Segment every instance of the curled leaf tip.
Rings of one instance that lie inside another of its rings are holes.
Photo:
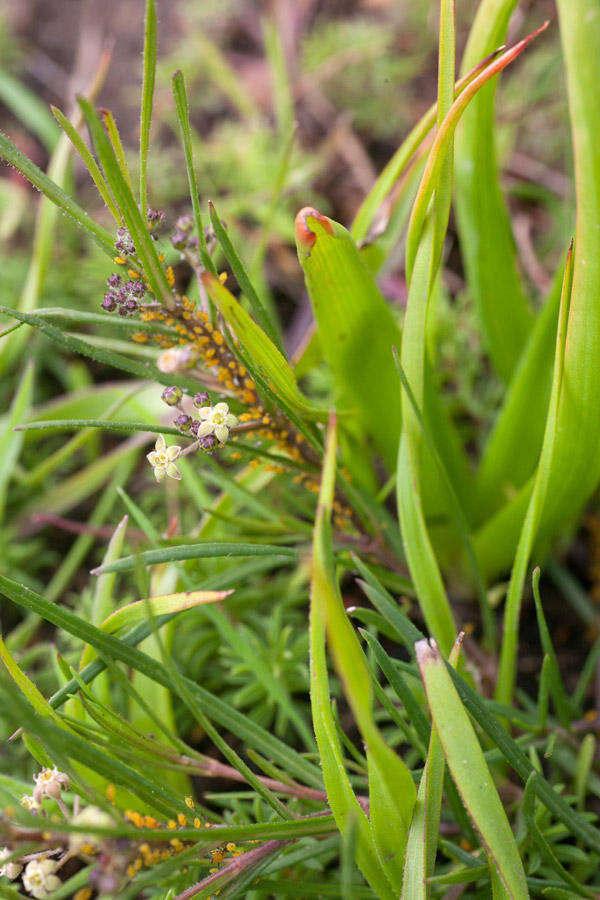
[[[311,249],[315,244],[317,237],[316,233],[312,230],[308,222],[309,219],[315,219],[330,235],[334,234],[333,227],[329,219],[313,207],[308,206],[301,209],[298,213],[295,220],[295,231],[297,242],[302,245],[307,249]]]

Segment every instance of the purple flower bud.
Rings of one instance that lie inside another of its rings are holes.
[[[170,406],[177,406],[181,402],[183,395],[182,390],[177,386],[168,386],[163,391],[161,397],[166,404]]]
[[[147,217],[148,221],[151,226],[155,226],[163,222],[165,218],[165,214],[164,211],[148,208],[147,211]]]
[[[176,228],[185,232],[191,231],[193,227],[193,221],[192,217],[188,215],[185,215],[178,218],[175,223]]]
[[[117,295],[114,291],[110,290],[105,293],[101,306],[105,311],[111,312],[115,310],[117,305],[118,300]]]
[[[143,282],[140,279],[127,282],[127,286],[129,290],[133,296],[140,297],[144,296],[146,292],[146,288]]]
[[[210,400],[208,392],[199,392],[194,395],[193,403],[196,408],[200,408],[205,406],[210,405]]]
[[[190,416],[183,413],[176,417],[173,424],[177,428],[184,433],[190,433],[191,429],[192,419]]]
[[[184,231],[178,230],[171,235],[171,242],[174,248],[180,250],[184,249],[188,243],[188,237]]]
[[[123,303],[121,308],[124,308],[128,314],[135,313],[138,309],[138,304],[136,300],[132,297],[128,297]]]
[[[194,419],[193,418],[190,427],[190,432],[196,436],[197,436],[197,433],[200,426],[200,420]]]
[[[116,273],[113,273],[107,277],[107,285],[112,288],[115,288],[120,286],[122,280],[120,275]]]
[[[216,438],[212,435],[208,435],[201,439],[200,440],[200,447],[204,450],[209,452],[214,449],[217,443]]]
[[[135,246],[129,233],[124,227],[119,227],[117,230],[117,239],[115,243],[115,248],[120,255],[125,257],[135,253]]]

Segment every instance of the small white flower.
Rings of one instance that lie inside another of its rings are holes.
[[[157,361],[157,366],[160,371],[169,374],[177,373],[183,371],[191,366],[195,363],[197,356],[195,349],[190,346],[176,347],[168,349],[159,354]]]
[[[147,458],[154,471],[157,482],[161,482],[166,476],[176,479],[180,479],[181,475],[173,461],[181,455],[181,450],[180,446],[174,445],[167,448],[164,436],[159,435],[155,444],[155,450],[147,454]]]
[[[235,427],[238,423],[237,417],[229,412],[228,404],[224,402],[219,402],[213,407],[208,406],[199,408],[199,415],[202,420],[197,432],[199,438],[213,434],[222,445],[228,440],[229,434],[229,429]]]
[[[31,860],[27,865],[23,874],[22,879],[24,888],[37,900],[43,900],[51,893],[56,890],[61,886],[61,880],[55,875],[56,863],[48,858]]]
[[[35,801],[34,797],[26,794],[20,798],[20,804],[27,810],[31,812],[37,812],[40,807],[38,803]]]
[[[103,810],[94,806],[88,806],[72,818],[71,824],[79,826],[89,826],[92,828],[107,828],[114,827],[115,823],[111,816]],[[69,835],[69,848],[72,853],[88,856],[97,852],[100,848],[103,840],[93,833],[73,833]]]
[[[6,863],[0,867],[0,876],[5,876],[11,880],[15,880],[20,874],[24,866],[17,860],[13,860],[12,862]],[[12,851],[6,847],[0,848],[0,862],[12,855]]]
[[[53,769],[43,768],[34,778],[35,786],[33,794],[33,801],[39,806],[42,798],[46,796],[57,800],[61,795],[61,790],[68,790],[70,782],[68,776],[55,767]]]

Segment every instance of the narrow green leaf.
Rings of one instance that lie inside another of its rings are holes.
[[[326,626],[329,645],[349,703],[367,748],[370,802],[370,823],[374,841],[382,861],[383,868],[395,890],[401,890],[405,847],[416,793],[413,780],[406,765],[385,742],[373,718],[371,675],[359,641],[346,613],[335,576],[330,522],[335,482],[336,456],[336,419],[332,416],[329,424],[327,444],[314,536],[311,593],[311,608]]]
[[[243,264],[224,227],[212,202],[209,200],[209,208],[211,223],[222,250],[233,271],[242,292],[250,302],[253,311],[260,326],[270,339],[283,356],[283,350],[278,332],[267,309],[259,297],[251,282]]]
[[[133,185],[119,131],[114,116],[110,110],[104,108],[100,110],[108,138],[114,154],[117,165],[130,191],[133,195]]]
[[[135,555],[129,556],[92,570],[92,574],[100,575],[110,572],[120,572],[135,569],[137,565],[149,566],[192,559],[203,559],[246,556],[273,556],[285,559],[296,559],[299,553],[296,549],[283,546],[255,543],[240,542],[203,542],[194,544],[186,544],[145,551]]]
[[[172,86],[181,134],[186,164],[190,194],[195,221],[200,255],[203,266],[208,271],[216,275],[217,273],[214,263],[208,252],[200,208],[197,183],[194,164],[189,116],[189,107],[183,73],[177,70],[172,77]]]
[[[453,685],[448,672],[436,646],[422,640],[415,647],[418,662],[434,724],[443,748],[446,761],[461,795],[485,846],[491,871],[495,869],[510,897],[525,898],[529,896],[522,862],[507,817],[484,758],[482,749],[466,712]]]
[[[370,191],[363,201],[354,219],[350,232],[357,245],[361,246],[369,237],[369,232],[378,211],[383,202],[403,173],[436,122],[438,115],[437,102],[425,114],[410,132],[378,177]],[[495,51],[481,61],[477,60],[470,72],[457,81],[453,91],[456,98],[481,70],[499,54]]]
[[[252,359],[253,363],[263,375],[266,383],[276,396],[280,396],[283,402],[299,415],[312,419],[323,420],[326,416],[326,412],[307,399],[298,388],[295,375],[288,362],[265,333],[254,321],[239,303],[220,281],[209,273],[205,273],[202,279],[209,295]]]
[[[53,181],[11,143],[6,135],[0,133],[0,156],[13,166],[28,180],[66,214],[70,216],[112,259],[114,255],[114,239],[111,233],[94,221],[83,208],[67,195],[61,187]]]
[[[463,112],[482,86],[517,58],[533,39],[549,26],[547,22],[538,29],[493,60],[464,90],[453,103],[440,128],[433,143],[411,218],[407,240],[407,279],[410,283],[416,256],[423,232],[430,200],[438,182],[454,132]]]
[[[53,115],[79,154],[102,198],[116,221],[120,221],[120,214],[100,169],[94,158],[77,130],[63,113],[56,106],[51,106]]]
[[[133,240],[137,252],[141,260],[151,289],[158,300],[162,300],[169,309],[173,304],[173,297],[162,266],[159,260],[156,248],[151,238],[145,221],[134,199],[130,185],[123,174],[105,130],[96,111],[88,101],[81,97],[78,100],[87,124],[106,178],[122,214],[126,226]]]
[[[541,454],[530,500],[518,545],[505,606],[502,643],[496,695],[499,702],[510,705],[516,677],[516,661],[518,642],[518,632],[522,593],[524,588],[527,567],[535,542],[543,509],[549,489],[557,436],[564,368],[564,361],[573,279],[573,245],[571,244],[565,267],[557,336],[552,387]]]
[[[594,893],[577,882],[562,865],[550,843],[545,838],[538,825],[535,814],[535,783],[540,777],[537,772],[532,772],[527,781],[524,792],[521,809],[527,828],[528,837],[532,840],[545,862],[565,883],[576,896],[593,897]]]
[[[139,192],[140,206],[142,215],[146,220],[148,205],[147,182],[147,161],[150,143],[150,133],[154,94],[157,52],[157,29],[156,12],[154,0],[146,0],[144,33],[143,69],[142,94],[140,124],[140,156],[139,161],[140,171]]]
[[[173,691],[173,685],[164,667],[156,660],[136,649],[135,645],[152,633],[152,625],[146,621],[135,627],[129,635],[120,640],[107,634],[60,605],[50,602],[35,592],[0,574],[0,592],[19,606],[35,613],[54,625],[94,647],[98,653],[123,663]],[[189,679],[185,679],[188,688],[193,692],[204,711],[214,720],[268,757],[284,766],[289,772],[307,783],[320,788],[322,784],[318,770],[293,749],[289,747],[233,708]],[[49,701],[54,708],[63,703],[72,692],[78,689],[77,681],[73,680],[58,691]],[[78,675],[87,684],[106,667],[101,660],[96,660]]]
[[[515,246],[508,213],[501,192],[495,143],[494,110],[497,81],[482,89],[464,115],[457,137],[456,152],[456,211],[469,290],[474,299],[491,359],[501,378],[508,382],[517,365],[532,324],[532,318],[517,265]],[[466,71],[505,40],[509,21],[519,0],[481,0],[471,28],[462,63],[462,72]]]
[[[4,517],[7,498],[7,491],[10,480],[14,475],[15,466],[19,457],[23,442],[23,436],[13,430],[22,419],[27,417],[31,408],[34,384],[34,364],[31,362],[26,365],[11,404],[8,415],[0,425],[0,523]]]

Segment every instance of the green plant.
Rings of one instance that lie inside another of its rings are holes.
[[[87,551],[77,543],[46,587],[8,554],[0,591],[24,616],[0,645],[2,713],[42,770],[31,797],[22,779],[0,775],[6,849],[3,872],[35,896],[87,896],[86,888],[121,897],[314,896],[426,898],[462,885],[472,897],[596,896],[600,833],[585,799],[599,793],[594,738],[586,731],[585,697],[600,652],[595,644],[573,691],[563,681],[534,568],[533,595],[543,659],[536,698],[517,687],[518,635],[522,601],[531,565],[548,559],[557,541],[568,537],[600,480],[596,449],[600,418],[594,377],[600,363],[597,292],[600,275],[600,157],[594,90],[600,76],[600,18],[595,0],[558,0],[574,145],[577,197],[577,231],[543,308],[534,314],[520,276],[495,162],[494,81],[549,24],[507,48],[502,45],[515,1],[483,0],[472,27],[459,80],[455,75],[454,2],[441,0],[437,103],[423,116],[365,197],[350,230],[308,205],[296,215],[296,249],[314,314],[314,328],[293,364],[286,356],[281,322],[261,266],[293,157],[293,100],[278,31],[268,22],[263,29],[277,100],[277,172],[254,254],[249,254],[210,201],[205,211],[199,197],[194,134],[184,76],[176,71],[171,83],[193,215],[180,217],[166,241],[163,212],[150,208],[149,154],[157,53],[155,0],[147,0],[139,157],[134,171],[111,112],[78,98],[94,152],[61,111],[52,110],[62,130],[58,172],[66,176],[67,138],[82,159],[115,222],[105,228],[1,134],[0,154],[44,194],[29,289],[7,315],[2,365],[14,366],[30,328],[59,348],[134,377],[35,408],[32,365],[25,367],[0,433],[0,512],[39,508],[56,517],[109,483],[89,525],[96,529],[118,498],[129,514],[112,534],[93,591],[83,590],[73,611],[57,601]],[[461,247],[488,357],[507,391],[479,459],[471,458],[438,370],[442,262],[454,191]],[[69,216],[112,262],[101,311],[38,307],[53,231],[50,202]],[[476,684],[454,598],[478,601],[479,653],[498,663],[494,700]],[[26,493],[95,441],[100,430],[129,437],[32,500]],[[406,314],[387,303],[376,278],[405,230]],[[206,65],[244,117],[257,112],[216,48],[206,45]],[[51,672],[33,678],[30,638],[45,621],[59,644]],[[29,444],[65,432],[75,435],[36,466],[16,466]],[[165,487],[132,493],[127,480],[151,439],[145,472]],[[511,568],[503,620],[494,608],[495,583]],[[344,602],[349,577],[355,574],[369,607]],[[194,278],[187,293],[178,290],[174,265],[183,259]],[[159,528],[164,499],[178,514],[180,531]],[[213,793],[192,780],[213,778],[244,786]],[[591,623],[597,615],[567,580],[569,593]],[[396,594],[412,596],[427,639]]]

